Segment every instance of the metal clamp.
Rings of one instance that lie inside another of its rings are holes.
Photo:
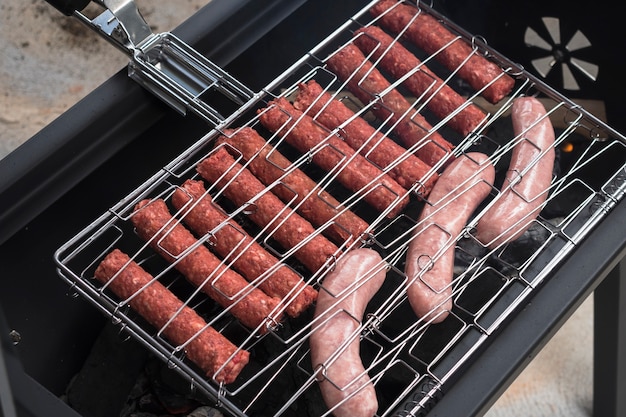
[[[181,114],[186,115],[189,110],[214,126],[223,122],[227,118],[209,103],[219,101],[214,98],[215,94],[225,97],[240,107],[254,97],[255,93],[170,32],[154,34],[144,19],[133,0],[93,0],[105,9],[101,14],[91,20],[79,10],[74,10],[73,15],[129,56],[131,60],[128,67],[130,77]]]

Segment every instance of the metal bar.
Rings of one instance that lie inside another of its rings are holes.
[[[605,280],[599,285],[594,294],[594,388],[593,415],[597,417],[616,417],[626,415],[626,399],[623,394],[626,390],[626,316],[626,264],[626,258],[610,272]]]

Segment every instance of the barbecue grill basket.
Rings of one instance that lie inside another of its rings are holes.
[[[424,205],[433,204],[423,192],[423,183],[445,170],[445,162],[434,166],[424,177],[396,199],[397,206],[408,199],[409,203],[398,216],[372,209],[365,190],[354,192],[338,181],[338,173],[351,155],[342,154],[336,171],[321,170],[313,161],[324,150],[341,153],[328,142],[302,153],[286,142],[287,126],[275,133],[265,128],[260,119],[278,97],[292,100],[301,84],[312,80],[389,138],[396,138],[391,121],[377,119],[373,114],[377,106],[385,106],[385,92],[368,103],[360,102],[328,67],[328,58],[355,38],[357,29],[380,22],[369,13],[373,1],[259,92],[252,91],[169,34],[151,34],[132,47],[129,75],[183,114],[190,110],[210,123],[210,131],[64,244],[55,254],[59,275],[78,293],[191,382],[190,386],[233,415],[327,415],[318,387],[319,371],[311,366],[308,339],[314,329],[313,306],[298,317],[266,322],[253,329],[245,326],[190,284],[140,238],[130,220],[139,201],[163,199],[172,210],[174,224],[183,223],[192,203],[176,211],[171,204],[172,194],[189,179],[202,180],[195,168],[220,149],[227,149],[240,166],[251,167],[242,153],[219,142],[245,128],[255,129],[268,143],[292,161],[284,175],[300,169],[319,184],[314,193],[328,192],[340,201],[342,210],[350,210],[368,222],[365,232],[336,243],[339,251],[316,271],[307,270],[294,255],[298,248],[285,248],[276,242],[273,226],[260,227],[250,220],[257,199],[289,185],[279,178],[246,204],[237,206],[226,196],[224,187],[203,180],[215,205],[266,249],[318,291],[324,291],[324,279],[345,252],[357,247],[371,248],[381,255],[388,270],[385,284],[369,304],[359,334],[363,362],[375,386],[380,407],[377,415],[422,416],[445,394],[445,387],[461,375],[466,365],[533,296],[554,271],[623,198],[626,187],[626,137],[489,46],[485,39],[472,35],[423,2],[400,2],[435,18],[475,53],[497,64],[516,83],[509,95],[496,104],[490,104],[461,80],[457,73],[439,66],[434,57],[420,52],[399,35],[395,40],[409,48],[452,88],[462,93],[486,114],[484,122],[468,135],[461,135],[427,110],[428,93],[418,98],[407,92],[400,79],[391,86],[404,94],[414,108],[434,122],[426,141],[437,132],[454,144],[450,158],[477,152],[488,154],[497,171],[496,183],[489,197],[458,236],[453,236],[456,256],[452,292],[453,309],[441,324],[413,315],[403,289],[409,279],[404,272],[404,262],[411,237],[420,224],[419,214]],[[123,250],[241,350],[251,352],[250,361],[233,384],[223,384],[203,372],[185,356],[185,346],[175,346],[131,309],[129,299],[120,299],[93,278],[97,265],[115,247]],[[520,96],[535,96],[543,102],[555,128],[557,161],[547,202],[520,239],[491,250],[476,240],[474,227],[488,203],[496,198],[516,139],[509,124],[511,104]],[[197,246],[214,247],[218,229],[199,236]],[[333,222],[318,226],[311,238],[325,235]],[[207,98],[206,92],[214,88],[227,100]],[[328,137],[341,137],[341,128],[327,129]],[[296,194],[286,205],[296,211],[299,207]],[[232,267],[234,260],[225,255],[220,266]],[[175,265],[191,251],[173,255]],[[257,288],[263,278],[248,285],[247,292]],[[302,122],[289,114],[288,123]],[[391,167],[380,167],[386,175]]]

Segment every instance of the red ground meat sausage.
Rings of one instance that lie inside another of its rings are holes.
[[[225,131],[226,136],[219,137],[218,142],[226,142],[239,151],[248,162],[247,168],[267,186],[278,180],[288,187],[274,187],[273,192],[285,202],[296,204],[296,211],[318,228],[328,224],[322,231],[339,244],[358,240],[370,225],[344,206],[326,191],[321,190],[317,183],[298,168],[293,168],[291,162],[269,144],[253,129],[249,127],[239,129]]]
[[[401,146],[378,131],[365,120],[359,117],[340,100],[334,99],[332,95],[326,92],[314,79],[306,83],[301,83],[298,87],[298,93],[294,102],[294,107],[303,112],[307,111],[314,119],[330,130],[338,129],[339,135],[355,150],[360,150],[362,154],[383,169],[388,172],[390,176],[406,189],[414,187],[417,194],[427,196],[438,176],[435,172],[431,172],[431,167]]]
[[[440,135],[421,114],[416,111],[403,95],[395,89],[391,89],[390,83],[353,43],[346,45],[327,59],[327,67],[342,80],[347,83],[348,88],[359,100],[365,104],[378,99],[381,104],[372,106],[372,111],[379,119],[384,121],[389,120],[394,123],[394,131],[399,137],[405,146],[415,150],[416,155],[428,165],[435,166],[441,161],[445,163],[452,158],[451,153],[453,145]]]
[[[286,305],[286,311],[289,316],[296,317],[309,307],[315,300],[318,292],[311,286],[306,284],[294,270],[283,264],[260,245],[238,224],[227,216],[213,202],[210,195],[206,191],[201,181],[188,180],[172,194],[172,203],[177,210],[183,210],[183,221],[194,231],[200,235],[213,234],[210,247],[228,263],[232,262],[234,268],[251,282],[256,283],[259,278],[258,287],[271,297],[281,298]]]
[[[410,74],[403,82],[409,91],[417,97],[421,97],[425,94],[426,105],[437,117],[444,119],[453,115],[446,123],[458,132],[465,136],[469,135],[486,119],[486,115],[483,111],[463,97],[450,87],[414,55],[398,42],[375,25],[356,30],[355,44],[365,53],[380,61],[380,67],[399,80]]]
[[[415,7],[400,3],[396,0],[382,0],[371,8],[372,15],[379,18],[380,25],[397,35],[403,32],[403,36],[430,55],[437,53],[434,57],[451,71],[458,71],[458,75],[469,83],[476,90],[491,103],[495,104],[511,92],[514,85],[514,79],[503,72],[502,68],[484,57],[474,52],[472,48],[468,43],[451,32],[432,16],[424,12],[419,13]]]
[[[180,272],[192,283],[229,311],[247,327],[254,329],[262,325],[260,331],[267,331],[267,325],[280,321],[280,315],[276,312],[280,299],[270,297],[257,288],[252,287],[242,276],[227,267],[202,244],[187,253],[184,252],[199,242],[185,227],[172,217],[166,204],[162,199],[152,201],[144,200],[137,204],[131,219],[139,236],[169,262],[175,263],[175,268]]]
[[[112,290],[114,294],[123,300],[129,300],[130,307],[141,315],[146,321],[163,333],[165,337],[175,344],[183,346],[187,357],[217,382],[228,384],[234,382],[243,367],[248,363],[249,353],[245,350],[240,349],[204,321],[194,310],[187,306],[173,293],[120,250],[115,249],[104,258],[95,271],[95,278]]]
[[[285,140],[301,152],[306,153],[314,149],[313,162],[326,171],[336,171],[338,180],[347,188],[356,193],[364,193],[364,199],[372,206],[381,212],[388,210],[387,217],[394,217],[400,214],[408,202],[408,194],[404,188],[374,165],[357,153],[346,143],[335,135],[331,134],[308,115],[304,115],[293,107],[289,101],[282,97],[270,102],[267,108],[259,110],[259,118],[262,124],[269,130],[284,135]]]
[[[261,227],[266,228],[271,237],[286,249],[296,248],[294,255],[307,269],[314,273],[324,266],[329,259],[339,255],[339,249],[330,241],[318,232],[310,223],[288,207],[249,171],[241,166],[223,147],[219,147],[205,159],[198,164],[197,170],[203,178],[223,189],[225,196],[240,207],[249,206],[247,214],[251,220]]]

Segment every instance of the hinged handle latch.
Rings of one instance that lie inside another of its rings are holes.
[[[223,108],[229,108],[224,102],[224,98],[237,109],[250,100],[255,95],[252,91],[184,42],[169,32],[156,34],[150,29],[133,0],[93,0],[105,10],[94,18],[87,17],[83,12],[89,1],[81,0],[47,0],[64,14],[74,16],[124,52],[130,57],[129,76],[184,116],[189,110],[215,126],[223,122],[226,117],[217,110],[216,104]]]

